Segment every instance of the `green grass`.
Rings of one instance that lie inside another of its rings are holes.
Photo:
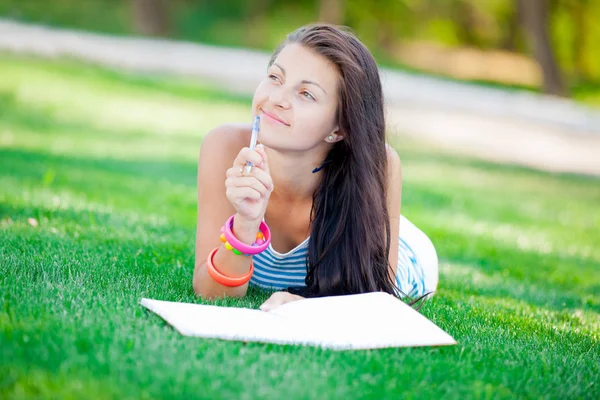
[[[404,165],[403,213],[431,236],[439,252],[441,274],[438,295],[420,311],[458,340],[458,346],[349,352],[183,337],[138,304],[142,297],[198,303],[191,286],[196,215],[196,157],[204,134],[220,122],[248,120],[250,100],[223,95],[194,81],[113,72],[68,61],[42,61],[1,54],[0,69],[0,391],[5,398],[278,398],[543,398],[599,398],[600,320],[600,179],[544,173],[440,153],[418,143],[394,139]],[[253,289],[244,299],[221,299],[214,304],[257,308],[270,294]],[[39,222],[37,228],[28,223],[29,217]]]

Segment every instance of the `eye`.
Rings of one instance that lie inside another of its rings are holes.
[[[273,74],[271,74],[267,77],[269,77],[269,79],[279,82],[280,81],[278,76]]]
[[[301,94],[302,96],[312,100],[315,100],[314,96],[307,91],[302,91]]]

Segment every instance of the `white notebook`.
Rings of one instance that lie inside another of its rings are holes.
[[[161,301],[144,298],[140,301],[142,305],[162,318],[183,335],[239,341],[316,346],[337,350],[358,349],[371,349],[393,347],[455,345],[456,341],[444,331],[408,305],[389,294],[382,292],[373,292],[362,294],[304,299],[284,304],[270,311],[251,309]]]

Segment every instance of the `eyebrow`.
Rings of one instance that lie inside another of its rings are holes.
[[[326,95],[327,93],[323,87],[316,82],[308,80],[303,80],[302,79],[301,84],[311,84],[319,87]],[[273,65],[277,66],[283,73],[285,77],[286,73],[286,72],[284,68],[280,65],[276,63],[273,63]]]

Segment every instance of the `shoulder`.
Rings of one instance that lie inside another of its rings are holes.
[[[249,144],[251,132],[251,125],[243,123],[228,123],[217,126],[206,134],[202,141],[201,152],[207,155],[218,155],[229,160],[229,154],[235,157],[241,148]]]
[[[401,177],[402,171],[401,160],[399,155],[397,151],[393,147],[386,143],[386,151],[388,166],[388,173],[391,179],[393,179]]]
[[[251,126],[244,124],[232,124],[228,123],[219,126],[213,129],[203,138],[198,157],[198,172],[197,177],[199,191],[201,186],[211,190],[215,190],[221,187],[227,170],[231,167],[234,160],[241,149],[249,144],[251,132]]]
[[[390,218],[398,218],[400,214],[400,210],[402,186],[402,172],[400,158],[396,150],[392,147],[386,144],[387,159],[388,163],[387,170],[387,197],[388,209],[390,213]]]

